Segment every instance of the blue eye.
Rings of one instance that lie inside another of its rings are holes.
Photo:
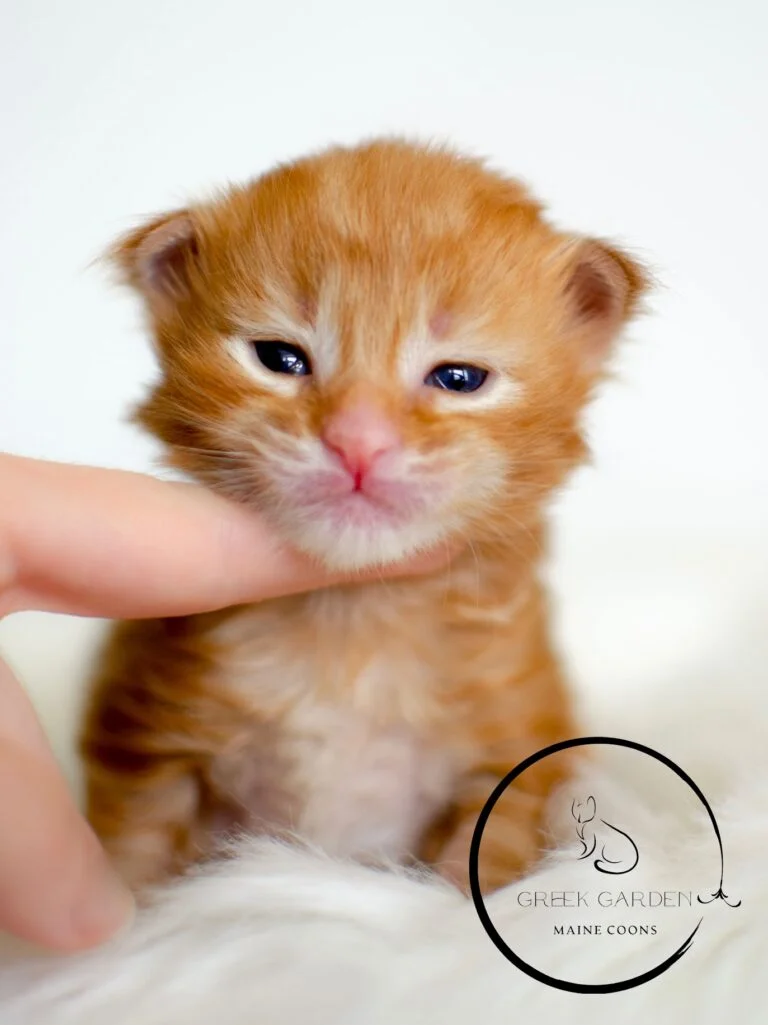
[[[275,373],[297,376],[306,376],[311,374],[311,366],[309,358],[305,352],[298,346],[288,343],[276,341],[257,341],[252,344],[256,354],[260,361],[266,368]]]
[[[476,391],[484,384],[488,376],[488,371],[469,364],[443,364],[434,368],[426,377],[425,385],[459,393],[468,393]]]

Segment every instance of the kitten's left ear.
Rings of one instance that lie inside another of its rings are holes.
[[[162,317],[192,295],[200,257],[200,239],[193,213],[188,210],[177,210],[155,218],[119,239],[107,253],[107,257],[118,270],[123,280],[140,293],[151,312]]]
[[[581,336],[587,369],[597,370],[609,352],[611,344],[624,326],[639,309],[641,299],[650,287],[651,280],[647,271],[632,257],[614,245],[599,240],[581,239],[569,241],[562,252],[564,289],[572,328]]]

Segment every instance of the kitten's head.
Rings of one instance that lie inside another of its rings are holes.
[[[335,149],[284,167],[212,201],[160,217],[120,241],[113,252],[127,280],[142,293],[149,313],[162,372],[160,382],[138,412],[138,420],[166,444],[173,464],[220,491],[263,511],[287,540],[335,568],[348,569],[396,559],[449,538],[488,540],[508,535],[535,515],[544,497],[584,455],[578,418],[616,334],[633,312],[645,284],[643,273],[628,256],[601,242],[562,235],[544,221],[539,207],[518,184],[446,151],[380,141],[355,149]]]

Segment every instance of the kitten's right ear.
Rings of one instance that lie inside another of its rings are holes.
[[[107,253],[107,259],[119,270],[122,280],[140,292],[152,312],[161,316],[188,298],[191,293],[200,250],[199,238],[192,214],[187,210],[178,210],[155,218],[119,239]]]

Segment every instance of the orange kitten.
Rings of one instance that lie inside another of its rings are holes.
[[[354,570],[448,541],[466,541],[465,552],[433,577],[350,585],[201,616],[119,624],[110,640],[93,692],[83,738],[90,818],[127,879],[139,888],[213,852],[220,832],[233,825],[273,832],[291,829],[341,856],[426,860],[465,886],[469,845],[477,814],[497,780],[529,753],[575,732],[569,702],[548,636],[546,601],[538,578],[545,500],[586,453],[577,422],[612,342],[636,307],[646,281],[633,260],[609,245],[556,232],[520,185],[451,152],[388,141],[325,153],[288,165],[212,201],[157,218],[118,243],[114,258],[147,306],[162,374],[137,420],[166,444],[170,463],[266,516],[288,542],[337,569]],[[496,808],[481,848],[481,879],[488,890],[518,875],[541,850],[541,816],[555,774],[528,772]]]

